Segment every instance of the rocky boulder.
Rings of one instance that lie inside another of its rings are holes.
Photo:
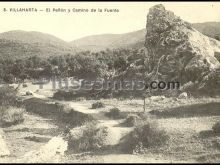
[[[209,75],[211,73],[215,73],[220,67],[220,63],[216,56],[220,51],[220,42],[214,39],[204,35],[193,28],[191,24],[183,20],[172,12],[171,11],[167,11],[163,5],[156,5],[149,9],[149,12],[147,16],[147,23],[146,27],[147,31],[145,45],[148,51],[149,59],[149,64],[152,72],[156,74],[158,79],[167,80],[175,80],[181,82],[182,85],[188,82],[205,82],[204,77]]]
[[[180,99],[186,99],[188,96],[186,92],[181,93],[178,97]]]

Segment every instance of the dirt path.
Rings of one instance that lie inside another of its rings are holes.
[[[70,162],[79,163],[166,163],[164,162],[169,163],[173,161],[162,159],[164,158],[158,158],[154,156],[150,157],[144,157],[140,155],[125,154],[119,153],[114,153],[118,151],[114,151],[109,153],[103,154],[105,153],[94,155],[90,155],[77,156],[77,154],[73,154],[68,156],[64,158],[63,162],[70,163]],[[121,138],[125,135],[132,131],[132,128],[120,126],[120,122],[123,120],[116,120],[110,119],[104,115],[104,111],[96,109],[91,109],[87,107],[82,103],[74,102],[64,102],[69,104],[74,110],[92,115],[96,120],[98,120],[100,125],[105,126],[114,131],[114,136],[112,139],[112,145],[116,145],[119,144]]]
[[[75,110],[84,113],[92,115],[99,123],[99,125],[108,127],[110,129],[114,132],[114,142],[112,142],[112,145],[117,145],[120,141],[120,140],[124,135],[129,133],[132,129],[132,128],[127,127],[123,127],[119,126],[122,120],[118,120],[110,119],[109,118],[105,116],[105,111],[104,111],[97,109],[91,109],[85,106],[81,103],[71,102],[66,102]]]

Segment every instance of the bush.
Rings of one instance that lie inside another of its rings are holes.
[[[76,96],[75,91],[72,90],[68,91],[66,91],[61,89],[59,90],[58,91],[54,93],[53,98],[60,100],[70,100],[76,97],[75,94]]]
[[[23,83],[25,84],[22,85],[23,87],[24,88],[28,87],[27,84]]]
[[[96,121],[92,121],[94,122],[89,122],[82,126],[77,128],[74,128],[68,138],[68,145],[69,149],[72,149],[77,152],[88,151],[92,151],[99,150],[103,148],[108,145],[108,143],[112,138],[112,136],[110,130],[106,127],[102,126],[98,126]]]
[[[141,152],[142,150],[156,147],[160,146],[166,143],[169,138],[169,137],[165,131],[161,129],[159,129],[157,123],[148,121],[143,124],[141,124],[137,125],[133,131],[126,136],[125,135],[124,140],[122,144],[122,149],[127,152],[132,152],[132,153],[136,152]]]
[[[110,118],[117,119],[122,118],[120,111],[118,108],[113,108],[109,110],[110,111],[105,114],[105,115]]]
[[[102,108],[105,107],[104,103],[100,102],[97,102],[92,104],[92,109]]]
[[[128,127],[132,127],[138,124],[141,119],[138,115],[134,114],[129,114],[123,123],[123,125],[127,126]]]
[[[16,92],[14,88],[9,86],[3,86],[1,87],[0,88],[0,106],[2,106],[15,105],[16,103]]]
[[[0,107],[0,125],[3,126],[9,126],[13,125],[18,124],[24,121],[24,114],[25,110],[23,108],[9,107],[8,108],[4,107]]]
[[[61,89],[60,89],[56,92],[54,93],[53,98],[59,100],[75,100],[79,99],[85,100],[83,99],[88,97],[89,99],[91,92],[90,94],[88,90],[79,90],[77,91],[71,88],[69,90]],[[78,100],[80,101],[82,100]]]
[[[218,122],[214,124],[212,128],[213,132],[216,133],[220,133],[220,122]]]

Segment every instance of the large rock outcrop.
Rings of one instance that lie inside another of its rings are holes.
[[[209,74],[213,74],[220,69],[220,63],[215,55],[220,51],[220,42],[216,40],[204,35],[193,28],[190,23],[184,21],[177,16],[171,11],[167,11],[163,5],[157,5],[150,8],[149,12],[147,16],[147,23],[146,27],[147,31],[145,45],[148,51],[149,57],[149,64],[152,71],[156,72],[157,78],[170,81],[173,80],[179,81],[183,84],[189,82],[197,83],[203,82],[204,87],[204,81],[206,81]],[[200,86],[198,83],[198,88]]]

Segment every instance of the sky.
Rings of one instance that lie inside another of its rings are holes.
[[[220,22],[220,2],[0,2],[0,33],[13,30],[37,31],[50,34],[67,41],[72,41],[79,38],[91,35],[104,34],[118,34],[130,32],[142,29],[146,27],[146,18],[149,8],[157,4],[163,4],[167,10],[170,10],[183,19],[191,23],[210,22]],[[36,8],[39,12],[10,12],[10,8],[18,9],[23,8]],[[102,12],[74,12],[71,10],[75,8],[76,9],[87,9],[91,11],[91,9],[102,9]],[[69,10],[70,8],[71,12],[52,12],[53,8],[57,9],[60,8]],[[120,12],[104,12],[104,9],[116,9]],[[46,8],[50,8],[50,12],[46,12]],[[4,9],[8,10],[5,13]]]

